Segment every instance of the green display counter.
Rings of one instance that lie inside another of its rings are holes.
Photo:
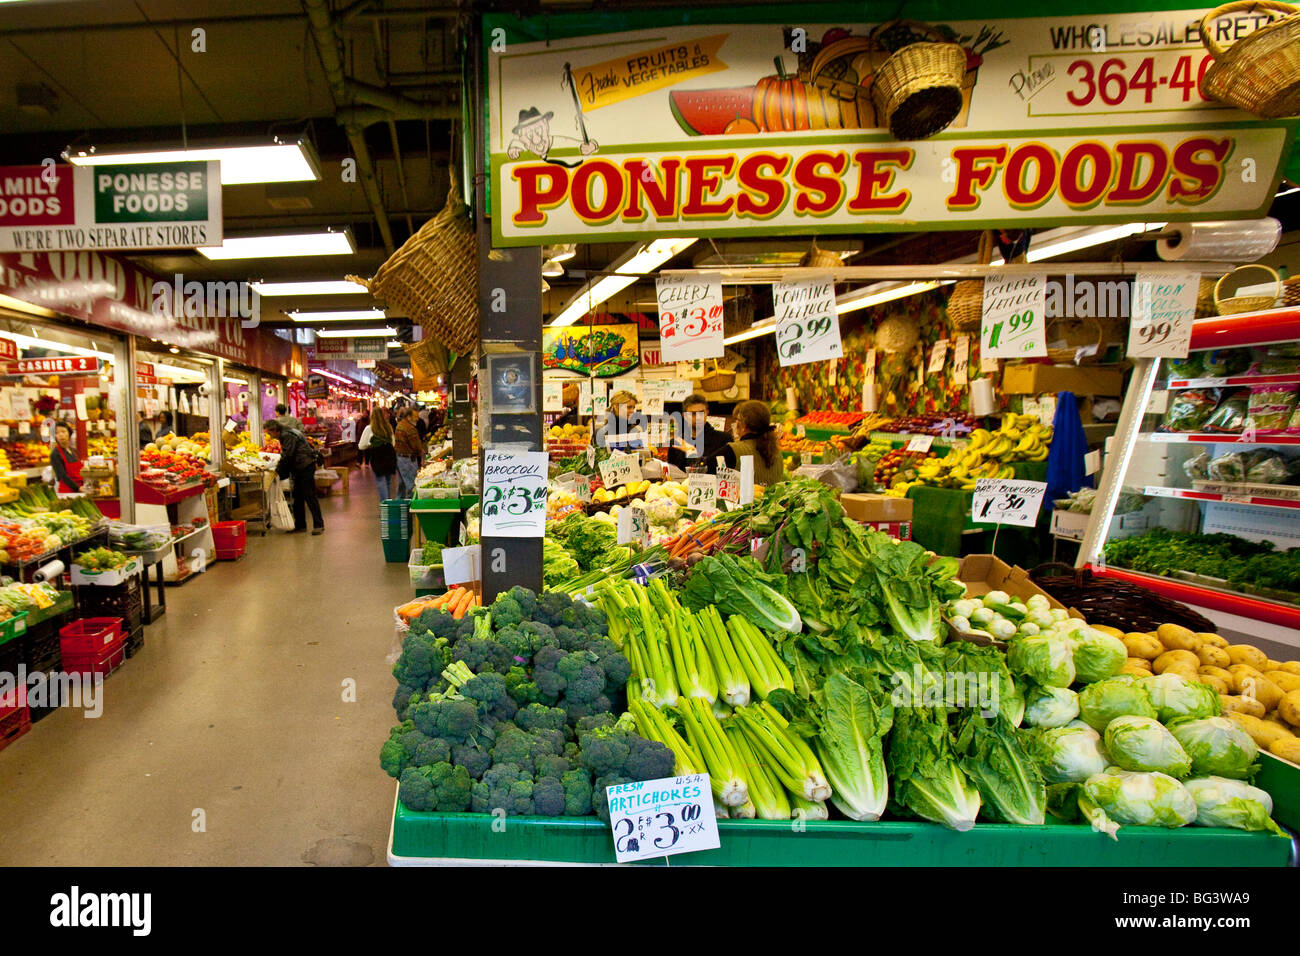
[[[457,497],[442,499],[436,498],[418,499],[411,500],[410,511],[415,517],[426,540],[441,544],[447,544],[453,528],[458,524],[462,509],[461,499]]]
[[[960,556],[963,552],[963,533],[972,530],[991,530],[992,526],[977,524],[971,519],[972,492],[959,489],[918,485],[908,489],[907,497],[913,501],[912,539],[940,555]],[[1006,527],[999,532],[998,552],[1001,557],[1004,550],[1014,558],[1010,563],[1024,563],[1016,554],[1021,550],[1037,550],[1037,546],[1030,547],[1034,532],[1030,529]],[[1046,477],[1046,462],[1023,462],[1013,464],[1014,477],[1021,480],[1044,481]],[[1047,521],[1047,513],[1042,513],[1040,523]]]
[[[1300,766],[1286,762],[1270,754],[1261,753],[1259,757],[1261,768],[1254,781],[1254,785],[1266,791],[1272,796],[1274,803],[1273,817],[1277,822],[1293,831],[1300,833]]]
[[[1269,834],[1196,827],[1175,829],[1123,827],[1114,841],[1087,826],[1051,824],[1036,828],[984,823],[962,834],[931,823],[826,821],[803,823],[800,831],[786,821],[719,820],[719,849],[670,857],[672,866],[900,866],[1223,867],[1286,866],[1292,857],[1292,841]],[[506,817],[504,829],[491,814],[413,813],[396,801],[387,857],[391,865],[501,864],[510,866],[529,862],[608,865],[616,863],[609,827],[595,818]],[[663,859],[639,865],[664,866]]]

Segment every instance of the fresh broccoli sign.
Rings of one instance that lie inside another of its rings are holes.
[[[482,533],[484,537],[544,537],[548,486],[547,474],[549,460],[546,452],[517,452],[485,451],[483,468],[483,491],[481,505]]]
[[[720,841],[708,774],[693,775],[610,786],[606,788],[610,822],[617,861],[621,863],[702,850],[720,848]]]

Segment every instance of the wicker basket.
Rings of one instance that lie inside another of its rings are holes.
[[[1300,276],[1295,276],[1287,279],[1282,282],[1282,304],[1286,307],[1294,308],[1300,306]]]
[[[824,269],[834,269],[843,265],[839,254],[819,248],[814,237],[811,249],[803,258],[800,263],[800,267]]]
[[[1089,328],[1090,337],[1096,337],[1096,347],[1092,354],[1079,356],[1077,347],[1073,346],[1048,348],[1048,356],[1055,364],[1072,364],[1089,365],[1101,363],[1105,349],[1105,329],[1101,322],[1094,317],[1083,317],[1071,318],[1059,317],[1048,321],[1048,328],[1070,321],[1077,321]]]
[[[429,335],[455,354],[467,354],[477,342],[479,324],[477,238],[460,196],[454,167],[447,202],[439,213],[427,222],[383,264],[370,281],[352,275],[347,277],[365,286],[374,296],[421,325]]]
[[[1216,317],[1218,314],[1214,298],[1214,291],[1217,281],[1217,277],[1202,276],[1199,281],[1195,315],[1196,318]]]
[[[904,47],[893,54],[877,72],[871,90],[879,124],[887,127],[897,140],[923,140],[941,131],[951,124],[962,109],[962,85],[966,69],[967,57],[964,48],[955,43],[921,42]]]
[[[1282,293],[1282,281],[1278,273],[1270,267],[1259,263],[1253,263],[1239,267],[1231,273],[1220,278],[1214,286],[1214,301],[1217,312],[1221,316],[1233,315],[1272,308]],[[1226,298],[1221,298],[1220,291],[1224,281],[1232,276],[1237,276],[1242,272],[1251,269],[1257,269],[1265,271],[1271,276],[1276,285],[1276,291],[1271,295],[1236,295]]]
[[[736,377],[735,371],[722,369],[715,360],[713,372],[700,379],[700,386],[703,391],[712,392],[724,391],[734,385]]]
[[[960,332],[977,331],[981,328],[984,284],[982,279],[960,280],[954,286],[946,307],[950,322],[954,330]],[[990,265],[994,242],[992,232],[986,229],[980,235],[976,261],[981,265]]]
[[[1088,623],[1113,627],[1125,632],[1154,632],[1160,624],[1169,623],[1178,624],[1196,632],[1213,632],[1217,630],[1213,623],[1185,605],[1162,596],[1151,590],[1129,582],[1095,577],[1089,569],[1078,570],[1064,563],[1047,563],[1030,570],[1031,579],[1061,603],[1079,611]]]
[[[1206,72],[1202,86],[1207,95],[1258,117],[1276,118],[1300,115],[1300,7],[1271,0],[1240,0],[1220,6],[1206,14],[1200,24],[1201,41],[1215,61]],[[1283,17],[1267,24],[1226,48],[1215,41],[1210,26],[1220,17],[1231,13],[1266,10],[1284,13]]]

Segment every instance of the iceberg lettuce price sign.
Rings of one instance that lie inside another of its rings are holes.
[[[719,848],[720,842],[708,774],[698,774],[607,787],[606,792],[616,859],[622,863]]]

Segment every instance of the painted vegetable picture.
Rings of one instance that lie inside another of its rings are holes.
[[[543,366],[548,369],[563,369],[607,377],[621,375],[636,367],[640,360],[637,326],[633,325],[599,326],[578,326],[545,330],[543,338]]]

